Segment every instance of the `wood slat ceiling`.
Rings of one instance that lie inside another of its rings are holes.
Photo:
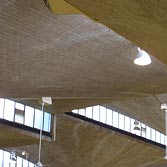
[[[6,125],[0,124],[0,148],[4,148],[15,147],[27,145],[37,144],[38,142],[38,138],[33,136],[33,134],[30,135],[30,133],[28,134],[27,135],[26,131],[21,130],[10,127]]]
[[[95,125],[87,124],[82,121],[65,116],[59,115],[57,125],[57,139],[55,143],[42,143],[42,154],[41,159],[42,163],[48,167],[54,167],[56,166],[67,167],[71,166],[76,167],[83,167],[87,166],[92,167],[126,167],[124,166],[133,167],[166,167],[166,162],[163,157],[165,153],[165,150],[158,147],[155,147],[149,144],[144,143],[117,133],[98,127],[93,126]],[[31,154],[29,158],[35,162],[38,158],[38,145],[33,145],[31,146],[26,146],[15,148],[18,152],[25,150]]]
[[[105,0],[101,1],[97,0],[64,0],[69,3],[87,15],[109,27],[129,40],[147,51],[163,62],[167,64],[167,54],[166,56],[167,49],[166,45],[167,41],[167,12],[166,14],[167,8],[167,1],[165,0],[109,0]]]
[[[74,109],[78,109],[83,108],[94,105],[103,105],[125,115],[129,116],[135,119],[137,119],[143,123],[165,134],[165,114],[164,110],[161,110],[161,104],[163,103],[167,103],[167,94],[160,94],[162,95],[155,96],[151,96],[140,98],[135,98],[127,100],[123,100],[119,101],[111,99],[55,99],[53,100],[53,104],[50,106],[45,106],[45,111],[51,112],[54,114],[59,114],[63,112],[68,112]],[[26,105],[30,105],[36,108],[41,109],[41,106],[38,100],[20,100],[16,100]]]
[[[149,66],[143,68],[132,64],[136,54],[136,46],[113,31],[102,25],[94,22],[82,15],[52,15],[44,6],[42,0],[24,0],[10,1],[2,0],[0,4],[0,57],[1,61],[0,66],[0,97],[20,99],[36,99],[42,96],[51,96],[58,101],[55,106],[59,106],[58,112],[73,108],[87,106],[94,104],[104,104],[114,102],[115,106],[121,100],[126,100],[125,103],[121,103],[123,108],[127,107],[126,101],[139,97],[144,97],[154,94],[167,92],[167,66],[152,56],[153,63]],[[122,136],[117,135],[104,130],[94,128],[82,123],[77,123],[65,118],[61,119],[58,126],[58,141],[54,145],[46,143],[43,146],[44,150],[43,155],[44,164],[52,161],[52,166],[59,164],[63,167],[69,166],[80,167],[84,166],[99,167],[103,166],[107,167],[112,165],[118,167],[125,166],[142,167],[146,166],[157,167],[164,163],[163,159],[164,151],[144,144]],[[118,29],[125,29],[123,35],[127,34],[131,31],[135,38],[130,35],[129,39],[145,49],[166,63],[166,58],[163,53],[166,53],[166,32],[160,25],[163,21],[159,20],[159,24],[155,23],[157,31],[152,35],[150,33],[154,32],[153,21],[144,20],[141,24],[147,21],[149,24],[146,29],[139,29],[136,23],[135,28],[128,29],[130,23],[125,26],[119,26],[119,14],[112,29],[116,31],[115,25],[118,24]],[[154,126],[163,131],[163,123],[159,125],[154,120],[157,115],[154,115],[148,122]],[[38,147],[33,145],[32,147],[23,148],[31,152],[32,157],[37,157],[37,153]],[[136,117],[143,118],[143,113],[140,114],[133,110]],[[99,13],[99,11],[92,10],[93,15]],[[89,1],[90,8],[94,9],[91,4],[94,1]],[[104,14],[100,10],[100,20]],[[128,110],[127,114],[132,114],[132,109]],[[81,0],[77,1],[73,0],[73,3],[81,2]],[[90,10],[85,9],[88,15]],[[144,35],[145,40],[141,41]],[[31,105],[35,102],[30,101]],[[83,4],[88,2],[84,0]],[[139,33],[143,30],[143,34]],[[114,158],[110,158],[112,154]],[[122,12],[122,15],[127,15]],[[136,21],[136,18],[131,19]],[[134,100],[137,104],[139,102]],[[162,115],[160,115],[162,122]]]
[[[149,96],[149,97],[133,99],[132,100],[116,101],[110,103],[112,104],[107,104],[106,106],[110,108],[114,108],[119,111],[118,112],[122,113],[131,117],[139,120],[149,126],[165,134],[165,114],[164,110],[161,110],[161,101],[155,96]]]
[[[154,107],[154,114],[150,117],[146,116],[151,108],[147,106],[149,100],[143,99],[143,103],[140,103],[140,100],[131,100],[135,98],[148,96],[154,94],[167,92],[167,66],[162,63],[153,57],[152,58],[153,63],[145,67],[140,67],[133,64],[136,53],[136,46],[124,38],[120,36],[113,31],[102,25],[94,22],[82,15],[54,15],[47,10],[41,0],[32,1],[20,0],[16,1],[0,1],[0,55],[1,60],[0,69],[0,97],[14,98],[18,100],[22,99],[27,104],[40,107],[36,99],[42,96],[51,96],[55,99],[53,106],[47,109],[53,113],[58,113],[68,111],[75,108],[80,108],[97,104],[107,104],[112,103],[121,108],[125,112],[157,129],[164,132],[164,125],[163,112],[159,112],[160,102],[154,103],[154,99],[148,98]],[[141,106],[144,102],[147,109],[141,110]],[[129,103],[133,102],[136,109]],[[157,121],[158,116],[161,121]],[[31,99],[26,100],[24,98]]]
[[[81,15],[53,15],[45,8],[41,0],[32,1],[19,0],[17,1],[1,1],[0,16],[0,56],[1,60],[0,69],[0,85],[1,89],[0,96],[14,98],[37,98],[43,96],[51,96],[54,98],[93,98],[97,97],[114,99],[119,100],[159,93],[167,92],[167,66],[152,57],[153,62],[150,66],[144,67],[139,67],[133,64],[133,60],[136,54],[136,48],[133,44],[109,29],[88,19]]]

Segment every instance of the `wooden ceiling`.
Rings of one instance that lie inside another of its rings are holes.
[[[97,0],[64,0],[95,20],[109,27],[113,30],[147,51],[147,52],[151,54],[163,62],[167,64],[167,54],[166,56],[167,49],[166,45],[167,41],[167,30],[166,32],[167,26],[167,1],[165,0],[109,0],[105,0],[101,1]]]
[[[54,105],[49,110],[54,113],[58,113],[68,111],[74,108],[78,108],[98,104],[116,105],[123,112],[142,121],[163,132],[164,130],[164,123],[163,112],[159,112],[160,102],[156,99],[155,94],[167,93],[167,66],[163,63],[166,63],[166,24],[165,15],[159,9],[163,5],[165,10],[165,1],[150,1],[150,5],[145,1],[128,0],[120,1],[113,0],[107,1],[67,0],[68,2],[95,19],[111,28],[111,29],[89,19],[81,14],[61,15],[54,15],[44,7],[42,0],[26,0],[8,1],[2,0],[0,4],[0,57],[1,61],[0,66],[0,97],[12,98],[30,105],[38,106],[37,99],[43,96],[51,96],[54,100]],[[65,167],[70,165],[76,167],[89,166],[89,156],[93,157],[94,162],[91,167],[99,166],[103,163],[99,156],[106,155],[104,167],[110,166],[114,163],[116,167],[126,166],[140,167],[149,166],[154,164],[160,167],[160,163],[164,163],[162,159],[164,152],[155,148],[151,148],[142,143],[132,142],[132,140],[124,137],[124,143],[121,137],[114,134],[110,134],[106,131],[95,131],[93,127],[88,134],[89,128],[84,127],[80,135],[81,144],[75,146],[76,139],[69,145],[72,132],[70,128],[78,127],[75,121],[68,124],[67,121],[62,120],[58,130],[68,129],[63,132],[61,139],[54,146],[59,152],[55,152],[52,145],[46,144],[44,146],[46,153],[46,160],[55,160],[53,163],[62,164],[61,166]],[[137,44],[153,55],[151,65],[144,67],[140,67],[133,64],[133,61],[136,55],[136,47],[133,43]],[[123,155],[118,152],[117,159],[120,155],[124,160],[118,164],[108,155],[116,153],[112,148],[107,146],[114,142],[112,146],[116,145],[115,149],[120,150],[124,144],[131,143],[124,147],[126,151],[132,149],[129,153],[122,151]],[[103,142],[103,135],[107,136],[108,133],[109,138],[105,139],[105,147],[109,150],[102,149],[96,154],[96,144],[101,141]],[[132,157],[140,149],[140,154],[136,161],[132,161],[128,156]],[[35,157],[37,146],[27,147],[34,152]],[[155,4],[156,6],[155,11],[146,13]],[[157,17],[158,10],[164,17]],[[89,145],[89,141],[87,135],[93,143]],[[95,151],[89,152],[89,146]],[[147,113],[154,113],[149,118]],[[103,7],[108,6],[105,13]],[[55,155],[61,159],[57,161]],[[140,108],[143,103],[145,108]],[[154,110],[151,110],[152,106],[154,104]],[[146,159],[148,154],[151,158]],[[131,5],[135,7],[132,11]],[[134,13],[134,15],[129,14],[128,12]],[[142,17],[137,19],[138,15]],[[125,37],[120,36],[117,32]]]
[[[53,100],[53,104],[50,106],[45,106],[45,111],[51,112],[54,114],[60,114],[64,112],[68,112],[74,109],[78,109],[83,108],[94,105],[104,105],[107,107],[117,111],[133,118],[137,119],[151,127],[165,134],[165,113],[161,108],[161,104],[163,103],[167,103],[167,94],[160,94],[162,95],[136,98],[126,100],[122,100],[102,99],[57,99]],[[38,100],[20,100],[16,100],[26,105],[30,105],[36,108],[41,109],[41,106]]]
[[[42,0],[30,1],[23,0],[21,1],[12,1],[9,3],[1,1],[0,21],[0,29],[1,33],[0,44],[0,56],[1,60],[0,69],[0,97],[17,98],[38,98],[42,96],[51,96],[57,99],[99,98],[104,99],[120,100],[135,97],[147,96],[147,95],[167,92],[167,66],[156,59],[152,57],[153,62],[150,66],[140,67],[133,64],[133,61],[136,55],[136,46],[127,40],[101,24],[96,23],[81,15],[52,15],[44,6]]]
[[[84,122],[67,116],[59,115],[57,125],[57,138],[56,142],[52,143],[42,143],[42,154],[41,159],[42,163],[48,167],[54,167],[56,166],[67,167],[71,166],[76,167],[83,167],[87,166],[92,167],[126,167],[124,166],[133,167],[166,167],[166,162],[164,159],[165,150],[161,148],[142,142],[140,142],[134,139],[99,127],[91,124],[87,124]],[[30,153],[30,160],[37,161],[38,157],[38,145],[34,145],[30,146],[26,146],[13,148],[20,152],[24,150]]]
[[[161,103],[162,103],[158,98],[157,96],[150,96],[148,97],[140,98],[128,100],[120,101],[115,101],[110,103],[112,104],[108,104],[107,107],[112,108],[116,108],[114,109],[119,111],[118,112],[122,113],[131,117],[139,120],[143,123],[144,123],[165,134],[165,113],[162,109],[161,111]],[[161,98],[162,100],[163,101],[163,98]],[[165,101],[163,102],[167,102],[167,101]]]
[[[0,148],[4,148],[15,147],[27,145],[37,144],[38,142],[38,138],[36,134],[36,138],[32,133],[28,133],[22,130],[14,128],[11,127],[6,125],[0,124]]]
[[[57,1],[53,0],[49,0],[46,2],[48,2],[50,10],[54,13],[57,14],[77,14],[81,13],[81,12],[72,6],[68,3],[63,0],[55,0]]]

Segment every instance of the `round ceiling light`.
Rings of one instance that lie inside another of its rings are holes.
[[[148,53],[138,47],[137,50],[138,50],[137,57],[134,61],[134,64],[142,66],[145,66],[151,64],[151,59]]]

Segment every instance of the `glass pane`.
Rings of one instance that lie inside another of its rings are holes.
[[[163,144],[164,146],[165,142],[165,135],[161,133],[161,144]]]
[[[107,116],[106,120],[107,118],[106,122],[107,124],[112,126],[112,115],[113,111],[109,109],[107,109]]]
[[[118,113],[114,111],[113,112],[113,126],[117,128],[118,128]]]
[[[130,132],[130,118],[126,116],[125,117],[125,131]]]
[[[15,110],[15,122],[22,124],[24,123],[24,111],[16,109]]]
[[[18,157],[17,158],[17,167],[22,167],[22,158]]]
[[[4,99],[2,98],[0,98],[0,118],[3,118],[3,114],[4,106]]]
[[[150,140],[151,138],[151,128],[147,126],[146,127],[146,138]]]
[[[85,109],[79,109],[79,115],[85,116]]]
[[[160,139],[161,135],[160,137],[160,132],[156,131],[156,142],[159,143],[161,142],[161,137]]]
[[[165,134],[165,146],[167,146],[167,136]]]
[[[99,115],[100,117],[99,112],[99,106],[94,106],[93,109],[93,119],[97,121],[99,121]]]
[[[100,122],[105,123],[106,123],[106,108],[101,106],[100,107]]]
[[[42,128],[43,120],[43,114],[41,110],[35,109],[35,117],[34,128],[41,129]]]
[[[51,118],[51,114],[50,114],[46,112],[44,114],[44,126],[43,130],[49,132],[50,132]]]
[[[5,151],[4,151],[4,163],[3,161],[4,167],[9,167],[10,153]]]
[[[0,167],[4,166],[3,165],[3,150],[0,150]]]
[[[125,128],[125,116],[121,114],[119,114],[119,129],[120,129],[124,130]]]
[[[137,132],[133,129],[135,128],[134,122],[136,121],[132,118],[130,119],[131,125],[131,133],[135,134]]]
[[[145,138],[146,136],[146,125],[142,123],[141,124],[141,136]]]
[[[10,167],[16,167],[16,162],[12,161],[10,161]]]
[[[16,109],[24,111],[24,105],[20,103],[17,103],[16,101],[15,107]]]
[[[87,107],[86,110],[86,117],[91,118],[92,118],[92,109],[94,108],[90,107]]]
[[[72,110],[72,112],[78,114],[78,109],[74,109],[76,110]]]
[[[155,130],[151,128],[151,140],[155,141]]]
[[[29,167],[34,167],[34,164],[30,162],[29,163]]]
[[[27,106],[25,106],[25,125],[32,127],[33,127],[34,121],[34,108]]]
[[[24,123],[24,105],[16,102],[15,107],[15,122],[22,124]]]
[[[4,114],[4,119],[11,121],[14,121],[14,108],[15,102],[7,99],[5,99],[5,103]]]
[[[28,161],[24,159],[23,160],[23,167],[28,167]]]

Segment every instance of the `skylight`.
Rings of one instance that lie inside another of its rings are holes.
[[[21,157],[17,156],[16,157],[16,161],[11,161],[11,153],[3,150],[1,148],[0,150],[0,167],[36,167],[35,164]]]
[[[166,135],[165,135],[154,129],[139,121],[124,115],[117,112],[108,108],[101,106],[98,105],[96,106],[89,107],[82,109],[77,110],[79,109],[72,110],[72,113],[78,114],[88,118],[99,122],[105,124],[119,129],[147,139],[163,145],[167,145],[166,139]]]
[[[44,120],[43,117],[42,111],[29,106],[25,105],[22,104],[8,99],[0,98],[0,119],[3,119],[12,122],[20,124],[37,129],[40,129],[42,124],[42,119],[43,121],[43,131],[50,132],[51,130],[51,114],[46,112],[44,112]]]

